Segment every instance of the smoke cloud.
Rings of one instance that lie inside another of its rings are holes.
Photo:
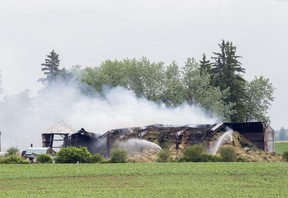
[[[41,134],[62,120],[75,132],[82,128],[86,130],[100,134],[112,129],[119,128],[136,127],[154,124],[176,125],[199,124],[208,124],[218,122],[217,118],[206,115],[200,107],[184,104],[176,108],[168,108],[163,104],[156,104],[144,98],[137,98],[134,93],[121,87],[118,87],[107,90],[104,96],[94,96],[92,97],[81,94],[76,85],[72,83],[69,85],[60,83],[49,88],[46,88],[40,91],[37,96],[30,97],[27,90],[15,96],[5,97],[0,104],[0,129],[2,132],[2,152],[11,146],[16,146],[21,150],[28,148],[32,142],[34,146],[42,146],[41,141]]]

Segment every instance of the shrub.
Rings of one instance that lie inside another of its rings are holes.
[[[36,157],[36,162],[41,163],[53,163],[53,160],[51,156],[47,154],[41,154]]]
[[[115,163],[123,163],[127,162],[127,157],[128,159],[127,153],[124,151],[122,150],[116,149],[112,151],[110,162]]]
[[[5,159],[6,158],[0,158],[0,164],[3,164]]]
[[[200,157],[200,161],[203,162],[220,162],[222,159],[220,157],[213,155],[206,154],[202,154]]]
[[[288,152],[286,150],[284,153],[283,151],[282,157],[284,161],[288,162]]]
[[[166,162],[170,161],[170,154],[168,150],[162,150],[157,154],[158,160],[157,158],[157,162]]]
[[[188,147],[184,150],[183,155],[183,159],[180,161],[184,160],[182,161],[191,162],[201,162],[201,157],[204,153],[204,147],[201,145],[195,145]]]
[[[237,155],[234,149],[230,147],[221,147],[219,151],[220,154],[223,162],[235,162],[237,157]]]
[[[99,163],[103,161],[103,156],[101,154],[97,153],[93,155],[92,155],[91,159],[91,163]]]
[[[7,149],[7,152],[9,156],[12,155],[16,155],[19,151],[19,149],[15,147],[11,147]]]
[[[58,163],[89,163],[91,160],[91,154],[86,147],[82,147],[78,148],[72,146],[70,147],[65,147],[61,148],[59,152],[56,155],[55,162]]]
[[[29,162],[18,156],[14,155],[11,155],[6,158],[4,158],[3,163],[8,164],[28,164]]]

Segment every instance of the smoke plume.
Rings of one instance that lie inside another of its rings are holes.
[[[11,146],[16,146],[21,150],[27,148],[32,143],[36,146],[41,146],[41,134],[62,120],[71,128],[76,132],[83,127],[87,131],[94,132],[100,134],[104,133],[109,130],[117,128],[138,127],[153,124],[180,125],[193,124],[207,124],[217,122],[217,118],[206,115],[200,107],[192,106],[184,104],[176,108],[168,108],[163,104],[156,104],[144,98],[137,98],[134,93],[121,87],[118,87],[107,90],[104,96],[88,96],[81,94],[74,84],[69,85],[61,83],[49,88],[46,88],[40,91],[37,96],[33,97],[29,96],[29,91],[25,91],[15,96],[5,97],[0,104],[0,129],[2,132],[2,151]]]

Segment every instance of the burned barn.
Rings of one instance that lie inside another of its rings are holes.
[[[117,145],[121,142],[126,141],[130,139],[139,139],[148,141],[154,143],[162,148],[168,148],[174,145],[177,150],[181,144],[189,145],[202,143],[205,139],[212,125],[178,126],[170,126],[157,124],[155,125],[151,125],[143,127],[137,127],[117,129],[111,130],[99,137],[106,141],[106,151],[105,156],[109,156],[112,147]]]
[[[266,123],[264,122],[247,122],[245,123],[224,123],[224,125],[238,132],[253,144],[258,148],[264,151],[269,152],[274,152],[274,131],[272,127]]]
[[[88,150],[92,153],[99,153],[99,150],[98,152],[97,147],[99,139],[99,135],[98,135],[94,133],[85,131],[86,130],[82,128],[77,132],[73,133],[68,136],[68,137],[64,142],[63,146],[65,147],[69,146],[80,147],[87,147]]]
[[[148,141],[160,146],[162,148],[169,148],[173,146],[176,150],[195,144],[209,144],[217,134],[225,132],[230,128],[234,131],[236,131],[248,141],[248,145],[252,144],[261,149],[268,152],[274,152],[274,131],[270,126],[262,122],[251,122],[249,123],[224,123],[201,125],[170,126],[158,124],[141,127],[136,127],[117,129],[110,130],[103,134],[102,135],[86,131],[83,128],[76,132],[73,132],[68,134],[63,132],[61,135],[62,139],[53,139],[56,135],[60,135],[59,131],[48,133],[42,133],[42,141],[43,147],[54,147],[53,141],[62,141],[62,146],[73,146],[78,147],[85,146],[92,154],[99,153],[109,158],[111,150],[121,143],[132,139],[136,139]]]
[[[62,121],[61,121],[43,133],[42,134],[42,147],[59,148],[61,148],[67,140],[69,134],[73,133],[73,130],[69,127]]]

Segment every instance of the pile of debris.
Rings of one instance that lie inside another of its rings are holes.
[[[172,159],[176,159],[181,157],[184,150],[191,145],[200,144],[204,145],[207,149],[208,153],[212,154],[216,154],[220,146],[228,146],[233,147],[240,157],[247,159],[247,161],[281,161],[281,156],[274,154],[274,131],[267,123],[261,122],[252,122],[248,123],[229,123],[207,124],[195,125],[173,126],[157,124],[143,127],[135,127],[116,129],[110,130],[103,134],[88,132],[83,128],[76,132],[71,133],[64,127],[65,131],[50,131],[42,134],[42,141],[43,147],[54,147],[53,141],[63,141],[62,146],[73,146],[78,147],[83,146],[87,147],[92,154],[99,153],[109,159],[112,149],[119,148],[127,152],[131,161],[140,162],[148,162],[157,160],[157,154],[161,149],[169,151]],[[227,140],[223,138],[228,130],[233,131],[227,135]],[[220,144],[218,139],[221,139]],[[58,135],[57,139],[54,138]]]
[[[231,147],[234,149],[238,156],[238,158],[244,159],[244,161],[255,162],[278,162],[282,161],[282,156],[273,152],[266,152],[262,150],[257,148],[257,147],[244,137],[238,132],[234,132],[233,135],[234,144],[232,145],[230,144],[222,145],[226,147]]]
[[[233,141],[223,141],[220,145],[220,147],[231,147],[236,152],[238,161],[251,162],[278,162],[282,161],[282,156],[273,152],[269,153],[257,148],[257,147],[238,132],[234,131],[232,137]],[[144,148],[140,150],[135,149],[131,148],[135,152],[129,152],[129,149],[125,149],[129,155],[129,160],[133,162],[153,162],[157,161],[158,157],[159,149],[154,149]],[[185,149],[190,146],[189,141],[182,141],[176,149],[176,144],[171,143],[165,148],[169,153],[172,160],[176,160],[181,158]],[[219,140],[224,133],[218,133],[211,137],[206,141],[199,143],[204,145],[207,149],[208,154],[209,153],[207,145],[207,142],[215,142]],[[150,134],[149,138],[152,139],[157,140],[156,136]],[[117,148],[124,149],[121,146]],[[214,154],[219,156],[219,153]],[[121,144],[125,144],[123,141]],[[156,134],[158,133],[153,133]]]

